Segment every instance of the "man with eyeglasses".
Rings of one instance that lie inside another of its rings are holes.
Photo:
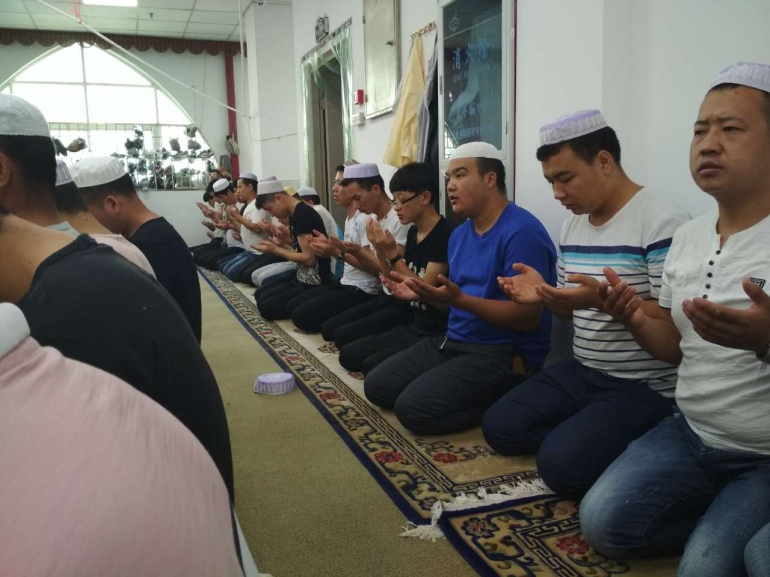
[[[394,175],[390,183],[390,189],[394,197],[394,208],[402,224],[415,224],[409,229],[404,256],[400,256],[395,239],[375,222],[369,224],[368,238],[372,242],[381,265],[383,281],[386,285],[394,272],[397,278],[406,277],[420,278],[432,286],[438,286],[438,275],[448,275],[448,243],[453,227],[437,210],[439,187],[433,168],[425,163],[412,163],[401,168]],[[403,299],[409,302],[414,315],[413,322],[354,341],[341,349],[339,361],[349,371],[367,374],[380,363],[394,354],[413,345],[426,338],[443,336],[447,330],[448,311],[447,307],[435,307],[428,303]],[[399,298],[398,292],[394,292],[394,298]]]
[[[292,320],[300,330],[313,333],[322,332],[326,340],[332,341],[336,330],[355,321],[365,321],[369,327],[369,331],[347,342],[382,331],[411,321],[411,312],[408,306],[399,305],[390,318],[382,320],[386,325],[375,325],[379,320],[369,316],[383,308],[383,303],[376,297],[382,293],[382,284],[378,277],[381,273],[379,260],[375,255],[367,235],[367,224],[369,220],[375,221],[395,239],[398,254],[403,256],[409,227],[401,224],[385,190],[384,182],[376,164],[355,164],[341,168],[339,182],[335,183],[334,196],[337,202],[348,209],[344,241],[327,237],[318,230],[310,244],[318,256],[333,257],[345,263],[343,276],[339,283],[312,291],[303,297],[303,302],[292,309]],[[350,316],[351,311],[359,311],[359,307],[366,307],[367,311]]]
[[[512,366],[518,364],[519,382],[530,372],[542,367],[550,342],[551,317],[541,304],[521,305],[509,300],[499,285],[497,276],[514,276],[513,264],[523,261],[540,273],[549,284],[555,284],[556,251],[543,225],[531,214],[508,200],[505,183],[505,167],[497,147],[487,143],[468,143],[457,148],[449,161],[447,192],[455,214],[469,219],[452,232],[448,246],[449,275],[438,275],[436,287],[419,278],[403,278],[394,294],[450,310],[446,336],[425,339],[385,360],[367,375],[364,385],[367,400],[380,407],[392,410],[405,428],[419,435],[447,434],[478,426],[485,410],[515,384],[510,376]]]

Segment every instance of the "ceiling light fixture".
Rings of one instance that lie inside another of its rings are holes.
[[[82,0],[82,3],[88,5],[100,6],[119,7],[138,7],[138,0]]]

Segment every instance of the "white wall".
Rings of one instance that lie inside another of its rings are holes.
[[[359,0],[293,0],[295,75],[299,77],[301,58],[316,46],[314,31],[317,18],[328,14],[330,21],[330,30],[334,30],[352,16],[351,34],[353,58],[353,89],[365,89],[365,62],[363,28],[363,2]],[[354,158],[360,162],[374,162],[380,164],[380,170],[387,183],[395,169],[382,163],[383,158],[393,122],[393,113],[367,121],[363,126],[353,127]],[[405,71],[411,45],[411,33],[437,19],[438,9],[436,0],[401,0],[401,69]],[[432,55],[435,32],[423,37],[426,64]],[[298,126],[302,127],[303,101],[299,89],[296,97]],[[304,158],[304,142],[300,134],[299,143],[300,160]],[[354,113],[363,112],[365,108],[354,106]],[[302,182],[307,183],[307,175],[302,174]],[[299,164],[304,172],[304,161]]]
[[[604,0],[583,0],[576,2],[561,0],[519,0],[518,7],[516,132],[515,194],[517,203],[537,215],[555,238],[567,213],[554,199],[535,156],[539,143],[539,128],[548,121],[572,111],[601,107],[603,67],[603,16]]]
[[[649,186],[665,191],[697,215],[713,208],[714,202],[696,187],[690,176],[688,161],[692,129],[699,107],[711,81],[723,67],[738,60],[770,63],[770,35],[766,32],[770,19],[770,3],[766,0],[733,0],[726,2],[719,0],[648,0],[642,3],[634,2],[634,58],[631,64],[637,81],[635,89],[645,105],[638,109],[639,123],[647,128],[640,142],[634,144],[644,155],[644,180]]]
[[[154,191],[138,191],[138,195],[151,210],[166,218],[176,229],[189,246],[196,246],[208,242],[207,231],[201,223],[203,219],[202,215],[195,203],[202,201],[202,191]]]

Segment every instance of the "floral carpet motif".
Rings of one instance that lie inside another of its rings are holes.
[[[676,575],[677,560],[673,558],[624,562],[611,560],[599,554],[584,540],[580,530],[576,503],[552,496],[524,499],[470,511],[445,512],[440,523],[446,536],[481,575],[509,577],[575,577],[608,577],[619,575],[630,577],[672,577]]]
[[[284,370],[295,375],[298,388],[323,416],[410,521],[417,524],[424,524],[431,519],[431,509],[437,501],[451,502],[460,493],[472,494],[482,490],[493,493],[502,485],[510,486],[522,481],[539,479],[533,458],[508,458],[497,455],[485,442],[479,429],[440,437],[418,438],[402,428],[393,414],[370,405],[362,395],[360,381],[350,374],[347,382],[316,357],[320,353],[335,354],[335,350],[296,332],[292,328],[263,320],[253,301],[219,273],[200,270],[203,276],[247,330]],[[581,538],[575,504],[552,496],[544,496],[510,501],[464,511],[444,512],[440,524],[446,536],[470,564],[482,575],[517,577],[521,576],[604,577],[615,575],[666,577],[675,575],[674,562],[659,562],[661,569],[650,568],[611,561],[596,554]]]

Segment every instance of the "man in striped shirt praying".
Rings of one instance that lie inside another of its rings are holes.
[[[641,295],[650,311],[656,310],[664,264],[674,231],[690,217],[668,199],[631,181],[620,164],[620,145],[616,134],[598,110],[587,110],[563,117],[540,129],[541,145],[537,152],[546,179],[553,187],[554,197],[573,214],[563,226],[559,244],[558,287],[549,286],[537,272],[523,265],[513,266],[522,274],[499,280],[507,295],[518,303],[542,303],[556,315],[574,322],[574,359],[551,366],[508,393],[486,413],[483,424],[485,437],[494,450],[503,455],[536,454],[539,471],[546,484],[558,494],[577,499],[583,496],[603,472],[631,443],[671,413],[678,368],[650,357],[621,323],[605,313],[597,288],[605,267],[612,267]]]

